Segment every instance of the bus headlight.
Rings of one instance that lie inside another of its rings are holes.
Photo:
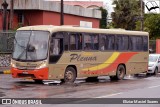
[[[42,62],[36,69],[41,69],[46,67],[47,65],[46,61]]]
[[[16,68],[16,64],[11,62],[11,67]]]

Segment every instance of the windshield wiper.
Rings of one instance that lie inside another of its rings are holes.
[[[27,49],[28,51],[30,39],[32,34],[32,30],[30,33],[29,39],[27,45]],[[27,59],[27,50],[26,52],[26,61]]]
[[[27,48],[27,47],[20,45],[17,40],[15,36],[15,41],[17,45],[18,43],[18,46],[26,50]]]
[[[18,43],[16,39],[15,39],[17,43],[20,47],[24,49],[22,53],[18,56],[17,60],[21,60],[20,59],[26,51],[26,60],[27,58],[27,51],[29,44],[32,31],[30,33],[29,39],[27,45],[27,47],[23,46],[22,46]]]

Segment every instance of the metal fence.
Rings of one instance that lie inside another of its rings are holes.
[[[14,44],[14,38],[15,32],[6,32],[0,31],[0,53],[12,53]]]

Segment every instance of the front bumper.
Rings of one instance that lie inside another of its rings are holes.
[[[47,68],[38,69],[32,70],[22,70],[15,68],[12,67],[11,69],[12,77],[15,78],[26,78],[39,79],[44,80],[48,79],[48,73],[49,69]]]

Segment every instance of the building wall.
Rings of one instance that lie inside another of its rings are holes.
[[[43,12],[43,24],[46,25],[60,25],[60,14],[56,12],[44,11]]]
[[[24,24],[25,26],[32,25],[42,25],[43,23],[43,11],[39,11],[38,9],[38,11],[34,10],[35,11],[25,11],[24,14],[24,21],[25,19]]]
[[[100,7],[103,7],[103,1],[102,1],[96,0],[98,1],[64,1],[64,4],[70,5],[84,7],[82,8],[87,8],[92,7],[92,9],[96,9]],[[53,0],[51,1],[55,1],[59,2],[61,1]]]
[[[60,25],[60,14],[56,12],[47,11],[35,10],[30,11],[26,10],[28,11],[22,11],[24,15],[24,24],[22,25],[21,26],[18,22],[18,12],[19,12],[21,11],[16,11],[14,12],[13,25],[13,29],[16,29],[22,26],[26,26],[39,25]],[[78,26],[80,25],[80,21],[92,22],[92,27],[95,28],[99,28],[99,19],[86,17],[79,16],[68,14],[64,14],[64,24],[67,25],[78,25]],[[0,13],[0,30],[2,30],[2,17]]]
[[[95,28],[99,28],[99,19],[94,18],[90,18],[79,16],[72,15],[68,14],[65,14],[64,17],[64,24],[67,25],[78,25],[79,26],[80,25],[80,21],[83,21],[92,22],[93,26],[91,27]],[[55,25],[60,25],[60,14],[55,12],[44,11],[43,14],[43,24],[45,24],[49,25],[47,24],[52,25],[50,24]]]
[[[42,25],[43,23],[43,11],[39,11],[33,10],[35,11],[23,11],[24,17],[24,24],[19,24],[18,21],[18,12],[22,12],[20,11],[16,11],[14,12],[13,25],[13,29],[16,29],[22,26],[37,25]],[[3,27],[2,21],[3,19],[1,13],[0,15],[0,30],[2,30],[2,25]],[[6,19],[9,19],[9,15],[8,18]]]

